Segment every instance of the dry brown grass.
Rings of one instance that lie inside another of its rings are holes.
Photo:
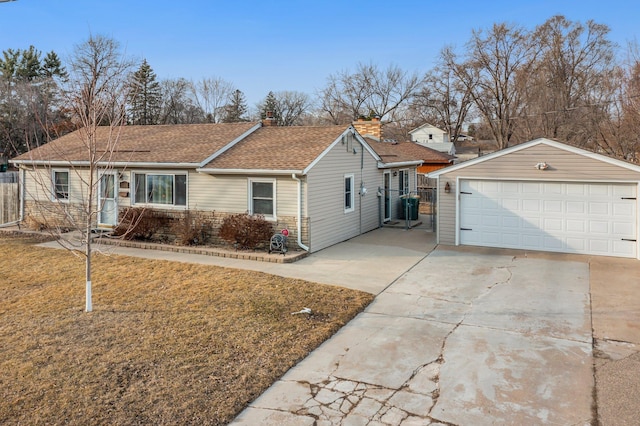
[[[27,239],[0,237],[0,424],[225,424],[288,369],[337,330],[372,300],[370,294],[259,273],[206,266],[114,256],[96,256],[93,276],[94,312],[84,314],[84,262],[65,251],[35,247]],[[306,305],[314,310],[313,316],[290,315]]]

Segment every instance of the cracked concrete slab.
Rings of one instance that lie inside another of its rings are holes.
[[[597,380],[603,384],[598,399],[604,401],[621,396],[614,390],[617,384],[624,383],[632,399],[640,378],[623,379],[621,368],[638,368],[637,346],[601,339],[596,346],[597,361],[595,378],[591,325],[591,304],[589,258],[543,255],[509,251],[438,248],[381,292],[367,309],[285,375],[237,418],[235,424],[285,424],[297,415],[303,425],[313,418],[314,425],[360,425],[557,424],[586,424],[634,414],[632,409],[616,414],[625,407],[609,402],[596,419],[598,407],[593,397]],[[615,328],[620,320],[606,315],[604,307],[615,309],[607,304],[606,290],[596,289],[601,318],[594,318],[594,329],[607,330],[606,337],[620,335],[639,340],[632,323]],[[626,301],[631,311],[637,301]],[[623,398],[632,408],[638,405]],[[298,393],[285,396],[278,393]]]
[[[440,395],[430,416],[454,424],[578,424],[591,418],[591,390],[593,386],[593,374],[591,362],[591,343],[579,342],[481,327],[461,325],[447,340],[439,377]]]
[[[457,303],[468,303],[481,295],[489,288],[497,283],[508,281],[511,272],[506,268],[512,266],[513,260],[512,256],[477,255],[437,249],[426,258],[397,280],[385,293],[396,294],[408,294],[416,296],[427,296],[431,299]]]
[[[509,281],[496,286],[474,301],[473,307],[465,319],[465,324],[490,328],[494,328],[579,341],[591,344],[591,327],[589,281],[589,266],[583,262],[560,262],[537,259],[514,259],[512,267],[507,268],[512,272]]]
[[[397,316],[371,314],[367,312],[360,315],[312,354],[283,376],[283,380],[321,382],[333,376],[354,382],[372,384],[391,389],[398,389],[413,376],[417,368],[437,359],[440,354],[438,343],[451,331],[450,325]]]

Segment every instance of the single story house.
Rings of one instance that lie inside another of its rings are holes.
[[[456,153],[455,145],[450,140],[448,132],[438,128],[430,124],[426,123],[417,128],[410,131],[409,132],[410,137],[413,142],[450,155],[455,155]]]
[[[640,182],[640,166],[551,140],[541,138],[480,157],[428,174],[437,179],[438,192],[437,240],[440,245],[465,245],[638,258],[640,253],[638,235],[639,218],[638,189]]]
[[[314,252],[381,226],[381,187],[387,185],[416,190],[416,168],[422,163],[422,159],[406,157],[384,160],[352,126],[298,127],[277,127],[268,119],[262,122],[182,125],[126,126],[116,129],[117,144],[111,129],[100,126],[96,135],[98,158],[96,176],[89,176],[89,156],[79,130],[19,156],[11,161],[20,168],[23,185],[24,203],[23,216],[62,221],[81,216],[89,182],[99,182],[98,198],[90,201],[99,207],[95,227],[108,228],[117,226],[122,210],[130,207],[139,207],[169,214],[178,219],[187,212],[213,212],[217,218],[239,213],[261,214],[278,229],[288,229],[290,237],[301,249]],[[399,196],[389,201],[399,203]]]

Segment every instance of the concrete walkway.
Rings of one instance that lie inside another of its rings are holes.
[[[377,294],[425,257],[435,246],[435,234],[423,229],[404,229],[381,228],[325,249],[293,263],[277,263],[238,259],[234,258],[135,248],[113,245],[96,245],[97,249],[104,253],[173,261],[203,264],[258,271],[286,277],[339,286]],[[60,248],[59,244],[55,241],[41,244],[46,247]]]

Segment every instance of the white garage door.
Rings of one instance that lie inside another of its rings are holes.
[[[557,182],[462,180],[460,184],[460,244],[471,245],[627,257],[636,257],[637,219],[636,184],[565,183]]]

